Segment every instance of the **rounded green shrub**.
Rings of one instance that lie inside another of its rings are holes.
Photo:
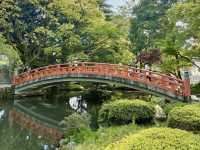
[[[106,147],[105,150],[199,150],[200,146],[200,137],[199,135],[195,135],[192,133],[178,129],[162,128],[152,128],[141,131],[135,134],[132,134],[128,136],[117,142],[111,144]]]
[[[67,117],[65,117],[64,122],[65,137],[67,138],[74,135],[78,133],[80,133],[81,130],[89,129],[90,128],[89,124],[90,125],[89,117],[85,114],[82,114],[74,113],[72,114]]]
[[[168,117],[168,126],[173,128],[177,128],[191,131],[198,132],[200,131],[200,104],[190,104],[192,105],[187,105],[183,107],[177,107],[171,110]]]
[[[174,108],[179,107],[183,107],[187,105],[187,103],[181,102],[169,102],[171,103],[166,103],[164,107],[163,107],[166,114],[168,115],[170,111]]]
[[[108,103],[104,104],[101,108],[99,112],[99,123],[102,125],[106,125],[108,126],[114,124],[118,125],[127,124],[133,122],[138,123],[136,124],[147,123],[153,122],[152,121],[154,117],[154,108],[150,103],[140,100],[117,100],[119,101],[115,101]]]

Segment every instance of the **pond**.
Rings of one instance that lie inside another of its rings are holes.
[[[94,93],[76,92],[64,92],[64,93],[57,95],[47,97],[43,96],[20,98],[13,100],[0,100],[0,149],[5,150],[54,150],[59,145],[59,141],[63,136],[63,126],[62,124],[64,117],[69,115],[75,112],[84,113],[89,113],[91,117],[91,128],[94,130],[98,128],[97,119],[98,111],[101,105],[101,100],[98,100],[98,97]]]

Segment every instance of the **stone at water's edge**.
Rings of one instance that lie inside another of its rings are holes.
[[[158,105],[156,105],[155,108],[155,118],[158,120],[166,120],[167,117],[163,109]]]
[[[200,102],[200,97],[199,97],[195,95],[191,95],[192,102],[193,101]]]

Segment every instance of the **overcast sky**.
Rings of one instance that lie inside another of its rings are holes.
[[[124,4],[126,0],[107,0],[107,3],[112,5],[116,11],[116,8]]]

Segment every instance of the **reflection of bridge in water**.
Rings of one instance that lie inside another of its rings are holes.
[[[55,142],[59,141],[63,136],[63,129],[59,126],[59,122],[57,121],[42,115],[35,112],[27,108],[16,101],[15,102],[13,109],[9,111],[9,120],[12,122],[16,123],[26,130],[30,131],[36,135],[39,135],[43,137],[41,138],[52,140]]]
[[[12,83],[15,87],[15,93],[18,94],[29,91],[34,89],[43,87],[48,86],[52,84],[65,82],[70,81],[89,81],[96,82],[109,83],[116,84],[135,89],[140,90],[152,94],[164,97],[168,99],[186,101],[190,99],[190,87],[189,78],[187,74],[185,74],[185,78],[184,80],[173,77],[167,75],[154,72],[148,70],[144,70],[123,65],[113,64],[96,63],[88,62],[81,62],[79,63],[58,64],[56,65],[48,66],[28,71],[22,74],[18,75],[13,78]]]

